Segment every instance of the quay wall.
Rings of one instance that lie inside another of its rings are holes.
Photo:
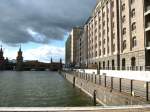
[[[146,96],[148,96],[145,92],[145,82],[139,81],[133,81],[126,79],[121,79],[121,81],[120,80],[120,78],[114,78],[104,75],[88,74],[80,73],[74,72],[76,73],[72,73],[62,72],[63,75],[72,85],[77,87],[87,94],[91,97],[94,98],[94,94],[96,97],[97,102],[103,105],[111,106],[128,105],[141,105],[150,103],[146,100]],[[121,82],[121,84],[119,83]],[[132,88],[131,86],[132,84]]]

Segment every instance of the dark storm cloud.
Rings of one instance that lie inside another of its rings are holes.
[[[6,43],[13,44],[21,43],[25,43],[30,41],[34,42],[43,43],[47,42],[52,39],[56,39],[61,40],[64,36],[73,26],[77,26],[83,24],[86,20],[90,14],[93,7],[95,6],[96,0],[0,0],[0,40]],[[39,40],[38,41],[39,38],[44,38]],[[36,40],[36,36],[38,37]]]

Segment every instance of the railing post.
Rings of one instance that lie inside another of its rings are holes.
[[[95,74],[95,85],[96,83],[97,76]]]
[[[95,107],[96,105],[96,90],[94,90],[93,95],[93,103]]]
[[[104,83],[105,87],[107,86],[106,82],[107,84],[106,79],[107,81],[106,76],[105,74],[104,78],[104,82],[105,84]]]
[[[101,75],[99,75],[99,83],[101,86]]]
[[[133,87],[133,80],[131,80],[130,91],[132,97]]]
[[[111,77],[111,92],[113,89],[113,77]]]
[[[146,101],[149,101],[149,82],[146,82]]]
[[[122,78],[119,78],[119,92],[122,92]]]

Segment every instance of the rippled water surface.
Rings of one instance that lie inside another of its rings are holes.
[[[92,103],[91,98],[90,98],[78,89],[76,88],[74,89],[71,84],[56,72],[48,72],[50,71],[42,72],[38,72],[35,71],[31,72],[0,72],[0,106],[3,107],[51,107],[58,106],[62,107],[67,106],[88,106],[92,105]]]

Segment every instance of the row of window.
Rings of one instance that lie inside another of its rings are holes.
[[[131,44],[132,48],[135,48],[137,46],[137,42],[136,37],[133,37],[132,39],[132,43]],[[124,40],[122,46],[123,50],[125,50],[127,46],[127,42],[128,41]]]

